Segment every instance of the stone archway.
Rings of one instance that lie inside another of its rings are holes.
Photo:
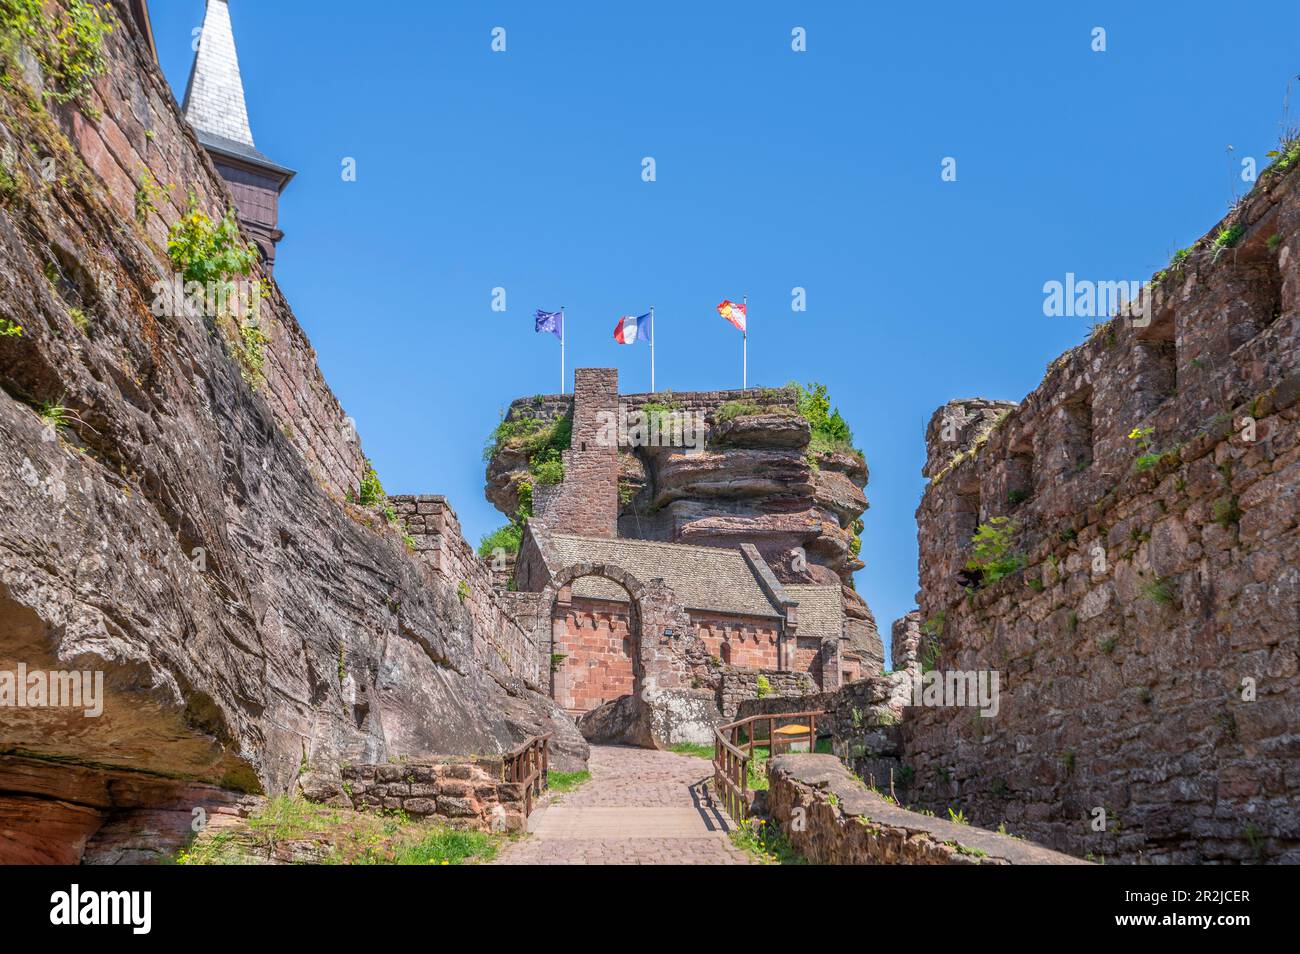
[[[555,652],[556,638],[568,639],[568,616],[557,611],[576,580],[595,575],[620,586],[628,595],[628,630],[633,679],[630,692],[578,715],[578,725],[584,736],[592,743],[613,743],[662,748],[677,742],[710,742],[713,725],[721,720],[710,691],[692,688],[687,649],[698,642],[690,618],[670,587],[658,577],[645,584],[618,565],[599,563],[576,563],[557,572],[543,590],[539,601],[538,642]],[[551,695],[564,707],[564,700],[556,694],[554,681]],[[559,660],[561,671],[569,659]],[[560,680],[561,695],[567,686]]]
[[[574,717],[616,698],[639,693],[644,685],[645,667],[642,651],[642,617],[648,588],[634,576],[617,565],[598,563],[578,563],[559,571],[543,590],[539,606],[541,616],[538,631],[550,653],[550,695]],[[573,608],[572,585],[585,577],[598,577],[617,585],[627,596],[627,612],[598,612],[589,607]]]

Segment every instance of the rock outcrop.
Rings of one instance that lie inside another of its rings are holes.
[[[883,647],[870,608],[852,587],[852,574],[863,566],[857,554],[860,518],[868,505],[863,491],[869,472],[861,455],[837,450],[810,450],[810,427],[798,411],[794,389],[784,389],[620,395],[619,400],[630,416],[646,407],[651,414],[702,414],[708,437],[699,450],[670,446],[620,446],[619,536],[712,546],[756,545],[783,583],[838,583],[842,590],[850,640],[876,671],[884,665]],[[521,441],[503,441],[494,448],[487,465],[486,496],[504,514],[513,518],[519,511],[521,487],[532,491],[537,481]],[[532,419],[549,425],[572,414],[571,397],[551,395],[515,400],[506,413],[508,423]]]
[[[0,94],[0,141],[5,163],[0,199],[0,326],[22,331],[0,336],[0,672],[74,670],[103,674],[103,715],[46,706],[0,709],[0,817],[6,820],[0,860],[75,860],[118,821],[158,805],[201,807],[231,791],[288,792],[308,772],[338,776],[339,765],[418,755],[502,753],[554,719],[552,702],[475,664],[475,622],[453,587],[420,565],[380,515],[344,500],[362,478],[364,461],[352,428],[323,381],[301,329],[274,283],[261,307],[260,329],[271,338],[253,376],[223,318],[159,308],[155,284],[172,280],[165,239],[191,191],[199,208],[218,217],[231,200],[132,25],[117,21],[104,43],[108,70],[82,102],[41,101],[39,67],[21,77],[10,62]],[[58,175],[41,175],[47,158]]]

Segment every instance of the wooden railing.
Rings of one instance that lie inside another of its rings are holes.
[[[540,796],[547,786],[549,759],[549,741],[553,734],[549,733],[531,738],[504,756],[504,781],[510,783],[520,783],[523,787],[524,809],[525,818],[531,814],[534,798]]]
[[[818,711],[756,715],[715,728],[714,788],[724,808],[734,821],[742,822],[748,817],[750,809],[749,773],[755,745],[767,745],[770,759],[776,757],[783,745],[787,750],[802,742],[806,742],[810,753],[816,748],[816,719],[825,712]],[[758,730],[766,724],[766,737],[760,737]]]

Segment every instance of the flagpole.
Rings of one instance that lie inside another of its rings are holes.
[[[567,333],[565,314],[565,309],[562,304],[561,313],[561,395],[565,393],[566,382],[565,375],[565,337]]]
[[[650,331],[651,377],[652,393],[656,393],[655,382],[655,362],[654,358],[655,352],[655,339],[657,336],[657,331],[654,320],[654,306],[652,305],[650,309]]]
[[[748,323],[747,294],[743,298],[745,329],[742,333],[742,389],[747,389],[747,329]]]

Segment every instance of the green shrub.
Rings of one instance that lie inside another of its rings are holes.
[[[807,420],[812,431],[808,450],[813,455],[838,451],[862,457],[862,453],[853,446],[853,438],[851,430],[837,408],[832,409],[827,386],[813,381],[804,386],[792,382],[788,386],[796,391],[796,404],[799,414]]]
[[[1278,150],[1269,151],[1266,156],[1274,160],[1264,171],[1272,173],[1280,173],[1285,171],[1300,159],[1300,136],[1290,138],[1284,138]]]
[[[157,211],[157,202],[167,196],[167,190],[156,182],[147,170],[142,169],[140,173],[140,179],[135,196],[135,216],[138,223],[143,226],[147,223],[149,215]]]
[[[1015,537],[1019,530],[1018,522],[1004,516],[992,517],[987,523],[980,524],[971,539],[972,554],[966,565],[966,569],[982,571],[981,585],[990,585],[1022,569],[1025,564],[1025,556],[1013,549]]]
[[[522,525],[511,523],[497,529],[481,538],[478,549],[479,556],[485,559],[492,559],[498,549],[510,554],[517,554],[521,545],[522,535]]]
[[[169,257],[186,282],[195,281],[203,283],[228,283],[236,276],[248,276],[258,259],[256,247],[242,240],[234,210],[229,208],[220,221],[216,222],[198,208],[196,198],[191,193],[188,211],[170,228],[167,251]]]
[[[639,408],[645,416],[645,421],[653,427],[660,427],[667,425],[661,420],[676,411],[680,410],[681,406],[679,402],[666,403],[648,402]]]
[[[7,337],[21,337],[23,333],[23,327],[10,319],[0,316],[0,338]]]
[[[270,339],[255,320],[242,320],[239,325],[239,338],[236,348],[236,357],[240,367],[241,376],[253,388],[259,387],[265,380],[264,370],[266,355],[266,347]]]
[[[365,464],[365,470],[361,478],[355,502],[363,506],[371,506],[387,498],[375,469],[367,457]]]
[[[1234,246],[1245,232],[1245,228],[1240,225],[1235,225],[1230,228],[1226,228],[1220,231],[1214,239],[1213,246],[1216,250],[1228,248]]]
[[[537,483],[544,486],[557,485],[564,480],[565,472],[563,463],[559,460],[546,460],[530,465],[530,471],[536,479]]]
[[[533,484],[529,481],[521,481],[517,489],[517,495],[519,503],[515,518],[518,523],[526,522],[533,514]]]
[[[764,698],[771,694],[771,684],[767,677],[763,674],[759,674],[756,679],[756,692],[757,698]]]

